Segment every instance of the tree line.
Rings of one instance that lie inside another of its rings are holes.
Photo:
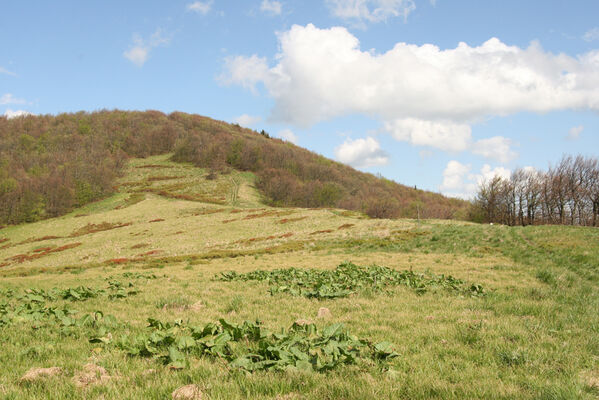
[[[599,160],[595,157],[590,157],[565,155],[557,164],[549,167],[547,171],[539,171],[529,168],[521,168],[514,171],[508,179],[497,176],[480,184],[473,207],[473,219],[488,222],[494,222],[509,225],[520,225],[553,224],[595,226],[599,226]]]
[[[211,171],[211,176],[233,169],[251,171],[257,176],[256,184],[266,202],[274,206],[335,207],[360,211],[377,218],[415,217],[428,218],[466,218],[468,202],[448,198],[436,193],[413,189],[371,174],[361,172],[269,135],[205,117],[178,112],[167,114],[157,111],[136,112],[105,110],[91,113],[82,112],[12,118],[0,117],[0,225],[35,221],[64,214],[76,208],[114,193],[115,180],[123,174],[128,157],[144,157],[172,152],[174,161],[191,163]]]

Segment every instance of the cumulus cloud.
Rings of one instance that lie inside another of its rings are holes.
[[[4,114],[4,115],[7,119],[11,119],[30,115],[36,115],[32,113],[24,110],[15,110],[7,109]]]
[[[274,0],[263,0],[260,7],[261,11],[267,14],[272,15],[280,15],[282,12],[282,6],[281,2]]]
[[[297,144],[299,139],[298,138],[296,134],[289,129],[285,129],[279,132],[278,131],[277,137],[281,138],[294,144]]]
[[[406,19],[409,14],[416,8],[413,0],[326,0],[326,3],[329,8],[332,15],[341,19],[361,22],[365,21],[375,23],[386,21],[390,18],[399,17]]]
[[[259,116],[252,116],[247,114],[243,114],[235,118],[234,121],[235,122],[242,126],[246,127],[250,127],[255,124],[260,122],[263,119]]]
[[[482,167],[479,173],[471,173],[471,164],[463,164],[455,160],[450,160],[443,172],[443,181],[439,188],[444,195],[466,199],[472,199],[476,193],[478,187],[481,183],[486,182],[496,176],[508,179],[511,174],[510,170],[502,167],[493,168],[487,164]]]
[[[225,84],[236,84],[250,90],[255,93],[256,91],[255,85],[260,82],[265,82],[268,78],[269,70],[266,58],[258,57],[256,54],[250,57],[238,56],[225,58],[225,66],[226,72],[219,77],[219,80]]]
[[[348,139],[335,149],[335,155],[337,160],[341,162],[355,167],[362,168],[384,165],[388,163],[389,157],[387,153],[381,149],[380,144],[373,137],[368,137],[364,139],[355,139],[357,140]]]
[[[17,76],[17,74],[2,67],[0,67],[0,74],[4,74],[12,76]]]
[[[582,125],[578,125],[580,126],[577,126],[570,128],[568,132],[567,139],[571,140],[575,140],[578,139],[584,128]]]
[[[191,3],[189,3],[186,7],[188,11],[192,11],[200,14],[205,15],[209,12],[212,6],[213,2],[214,1],[210,0],[208,1],[198,1]]]
[[[24,99],[14,97],[11,93],[6,93],[0,97],[0,105],[15,104],[25,104],[28,102]]]
[[[497,136],[486,139],[481,139],[474,143],[472,149],[472,153],[483,156],[483,157],[496,160],[500,162],[505,163],[517,158],[518,154],[510,148],[512,143],[511,139],[500,136]]]
[[[599,27],[596,27],[589,30],[583,35],[583,39],[588,42],[599,40]]]
[[[460,123],[454,123],[450,121],[430,121],[412,118],[403,118],[390,121],[384,123],[384,129],[389,132],[396,140],[409,142],[415,145],[433,147],[448,151],[464,151],[470,146],[471,138],[471,129],[469,125]]]
[[[443,50],[431,44],[416,45],[400,42],[384,53],[361,50],[359,40],[344,27],[320,29],[310,24],[304,26],[294,25],[290,30],[278,34],[280,52],[274,57],[274,65],[259,55],[233,57],[226,60],[222,81],[255,90],[261,83],[274,101],[271,119],[303,127],[344,115],[361,114],[376,118],[397,139],[448,150],[476,149],[478,153],[505,159],[515,156],[511,150],[498,155],[485,151],[485,141],[475,147],[470,137],[470,126],[490,117],[508,115],[519,112],[547,112],[570,109],[599,111],[599,49],[575,57],[547,52],[536,42],[525,48],[505,44],[495,37],[477,46],[460,43],[457,47]]]
[[[171,37],[165,34],[161,29],[157,29],[148,39],[144,39],[138,34],[134,34],[133,37],[132,43],[129,49],[123,53],[123,56],[134,64],[139,67],[143,66],[149,57],[150,51],[155,47],[167,45],[170,43]]]

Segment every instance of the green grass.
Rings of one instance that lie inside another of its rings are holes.
[[[16,304],[28,288],[55,295],[44,300],[48,306],[78,310],[73,319],[102,310],[104,316],[113,315],[118,324],[104,328],[114,340],[109,344],[88,342],[101,326],[68,325],[55,319],[33,321],[25,319],[0,327],[0,398],[15,399],[166,399],[175,388],[192,383],[200,385],[208,399],[301,399],[428,399],[432,398],[553,399],[598,398],[599,389],[599,229],[549,226],[533,227],[506,227],[433,220],[374,220],[340,210],[272,209],[261,204],[250,175],[234,173],[206,181],[207,171],[172,163],[163,156],[131,161],[129,172],[121,181],[137,184],[122,185],[119,193],[60,218],[0,229],[0,247],[0,263],[10,263],[0,268],[0,303]],[[298,318],[314,322],[319,331],[338,322],[354,335],[376,342],[391,342],[399,355],[383,364],[366,362],[339,366],[328,372],[284,371],[243,371],[212,357],[188,357],[188,367],[174,370],[153,357],[131,357],[113,343],[122,336],[148,333],[147,318],[171,323],[181,319],[185,326],[203,326],[223,318],[236,324],[259,319],[270,332],[286,331]],[[445,290],[430,290],[420,293],[405,285],[390,285],[381,290],[364,287],[345,297],[311,299],[285,291],[269,293],[270,283],[250,280],[219,281],[212,278],[229,270],[240,274],[288,269],[330,271],[346,260],[365,267],[375,265],[427,276],[452,276],[467,284],[482,284],[486,295],[476,297]],[[101,384],[78,388],[72,379],[90,362],[104,367],[113,378]],[[225,197],[223,204],[183,200],[138,189],[169,186],[174,193]],[[64,374],[28,384],[18,381],[30,367],[62,367]],[[4,261],[14,256],[38,254],[45,247],[57,248],[75,242],[82,245],[20,262]],[[132,283],[135,295],[111,296],[110,281]],[[68,237],[85,226],[108,226],[128,225],[74,237]],[[95,293],[78,302],[62,295],[81,285],[80,293]],[[330,309],[331,317],[318,318],[321,306]],[[241,183],[235,194],[231,175]],[[145,165],[158,165],[162,167],[136,168]],[[49,235],[57,238],[35,241]],[[174,183],[186,183],[175,190]]]

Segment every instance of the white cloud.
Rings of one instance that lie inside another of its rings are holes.
[[[247,114],[243,114],[235,118],[234,121],[235,122],[244,127],[250,127],[255,124],[260,122],[263,119],[259,116],[251,116]]]
[[[399,17],[406,19],[409,14],[416,8],[413,0],[325,0],[333,16],[346,20],[374,22],[374,23],[386,21],[390,18]]]
[[[577,126],[570,128],[568,132],[567,139],[571,140],[575,140],[578,139],[584,128],[582,125],[578,125],[580,126]]]
[[[134,34],[132,42],[133,42],[129,49],[123,53],[123,56],[134,64],[139,67],[143,66],[147,60],[152,49],[159,46],[168,45],[171,39],[170,35],[165,35],[163,31],[159,27],[146,41],[139,34]]]
[[[12,76],[17,76],[17,74],[2,67],[0,67],[0,74],[4,74]]]
[[[266,14],[275,15],[280,15],[282,12],[282,6],[281,2],[274,0],[263,0],[260,7],[261,11],[265,12]]]
[[[474,149],[493,157],[507,159],[515,155],[510,149],[498,155],[485,150],[484,141],[475,148],[470,136],[470,126],[493,116],[504,116],[519,112],[543,113],[560,110],[599,110],[599,49],[574,57],[546,52],[535,41],[527,48],[506,45],[495,37],[475,47],[461,42],[456,48],[443,50],[431,44],[416,45],[400,42],[384,53],[361,50],[359,40],[342,26],[322,30],[311,24],[305,26],[294,25],[290,30],[278,34],[280,52],[274,57],[274,65],[270,66],[268,60],[257,55],[231,57],[226,60],[222,82],[244,86],[252,90],[261,82],[274,101],[271,119],[303,127],[344,115],[359,114],[378,119],[394,137],[416,144],[456,151]]]
[[[472,153],[483,156],[483,157],[496,160],[503,163],[506,163],[518,157],[518,155],[515,151],[511,150],[511,146],[512,142],[511,139],[500,136],[497,136],[486,139],[481,139],[474,143],[472,147]]]
[[[404,118],[413,118],[432,121],[443,120],[468,122],[495,115],[506,115],[521,111],[543,112],[574,108],[599,110],[599,50],[581,55],[577,58],[546,53],[535,42],[527,49],[506,45],[494,38],[475,48],[461,42],[455,49],[441,50],[437,46],[426,44],[421,46],[399,43],[384,54],[360,51],[358,39],[343,27],[320,29],[310,24],[305,26],[294,25],[289,31],[279,34],[281,52],[276,56],[277,64],[269,69],[265,58],[256,56],[231,58],[224,68],[238,73],[230,83],[263,81],[269,93],[276,100],[275,117],[289,122],[310,124],[342,115],[360,113],[379,116],[389,121]],[[254,76],[256,65],[260,67],[260,73]],[[242,71],[245,64],[254,67]]]
[[[583,39],[588,42],[599,40],[599,27],[596,27],[589,30],[583,35]]]
[[[381,149],[380,145],[373,137],[366,137],[368,138],[352,140],[348,138],[346,141],[335,149],[335,155],[337,160],[343,163],[351,165],[355,167],[361,168],[384,165],[388,163],[389,157],[387,153]]]
[[[205,15],[209,12],[212,6],[213,2],[214,1],[210,0],[208,1],[198,1],[188,4],[187,7],[186,7],[188,11],[193,11],[200,14]]]
[[[134,46],[124,53],[124,57],[139,67],[143,66],[147,60],[150,48],[142,46]]]
[[[473,182],[467,183],[464,180],[471,169],[471,165],[466,165],[454,160],[448,162],[447,166],[443,172],[443,180],[439,189],[443,194],[454,197],[467,198],[476,191],[476,186]]]
[[[284,129],[277,134],[277,137],[281,138],[294,144],[297,144],[299,139],[298,138],[296,134],[289,129]]]
[[[471,129],[469,125],[465,124],[454,123],[450,121],[429,121],[411,118],[403,118],[384,123],[384,129],[389,132],[396,140],[409,142],[415,145],[435,147],[447,151],[464,151],[470,146],[471,138]]]
[[[26,104],[27,102],[26,100],[19,98],[14,97],[11,93],[6,93],[0,97],[0,105],[15,104]]]
[[[258,56],[254,55],[250,57],[237,56],[225,58],[225,64],[226,72],[222,74],[219,78],[224,84],[235,84],[240,85],[247,89],[249,89],[253,92],[256,92],[255,85],[259,82],[264,82],[268,79],[269,71],[266,59]]]
[[[439,188],[444,195],[466,199],[472,199],[475,195],[480,184],[489,180],[496,176],[508,179],[512,173],[508,169],[501,167],[492,168],[486,163],[478,174],[471,173],[471,164],[463,164],[455,160],[450,160],[443,172],[443,181]]]
[[[24,110],[15,110],[7,109],[4,114],[4,115],[7,119],[11,119],[19,117],[31,115],[36,115],[32,113]]]

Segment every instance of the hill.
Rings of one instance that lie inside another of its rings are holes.
[[[597,369],[599,286],[599,229],[556,226],[511,227],[442,220],[370,219],[360,213],[333,208],[271,207],[263,204],[252,173],[233,171],[206,180],[211,170],[171,161],[171,153],[128,160],[115,184],[114,194],[56,218],[0,229],[0,364],[12,367],[0,369],[0,392],[4,398],[32,399],[47,398],[98,399],[104,398],[165,399],[178,387],[195,383],[208,399],[304,399],[556,398],[594,398],[599,394]]]
[[[466,218],[469,203],[460,200],[447,198],[439,194],[410,188],[370,174],[360,172],[284,141],[270,137],[265,131],[261,133],[204,117],[177,112],[168,115],[155,111],[140,112],[100,111],[101,112],[19,117],[11,119],[0,117],[0,204],[0,224],[15,224],[63,215],[75,208],[106,197],[114,192],[115,180],[123,174],[127,159],[172,153],[174,161],[192,163],[198,167],[211,169],[208,179],[234,170],[253,172],[264,203],[274,206],[317,207],[334,207],[363,212],[372,217],[385,218],[405,217],[442,218]]]

